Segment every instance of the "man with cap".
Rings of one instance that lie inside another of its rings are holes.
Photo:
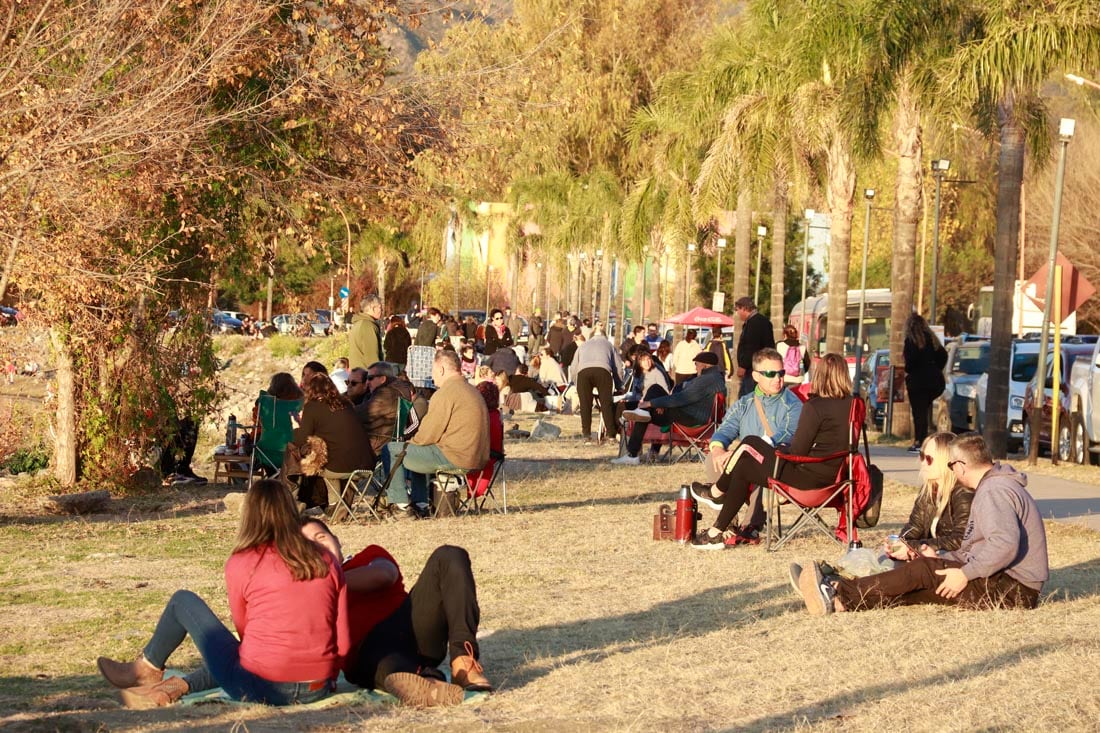
[[[670,395],[641,401],[635,410],[624,411],[623,415],[626,419],[634,422],[627,445],[627,454],[613,462],[622,465],[638,465],[640,461],[638,454],[641,449],[648,422],[664,427],[675,423],[689,427],[702,425],[711,419],[715,396],[720,393],[725,394],[725,382],[715,354],[707,350],[696,355],[694,361],[696,375],[676,387]]]

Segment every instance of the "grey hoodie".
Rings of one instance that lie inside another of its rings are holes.
[[[1002,571],[1029,588],[1040,591],[1049,574],[1045,529],[1036,503],[1026,489],[1027,477],[1011,467],[996,463],[982,478],[976,487],[970,515],[961,546],[944,557],[964,563],[962,569],[968,580],[987,577]]]

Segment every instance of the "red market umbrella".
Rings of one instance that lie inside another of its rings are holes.
[[[664,322],[679,325],[717,327],[729,327],[734,325],[733,319],[729,316],[701,307],[697,307],[684,313],[679,314],[666,318]]]

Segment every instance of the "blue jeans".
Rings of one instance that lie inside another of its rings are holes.
[[[429,498],[427,484],[427,475],[441,469],[460,469],[451,463],[437,446],[423,446],[411,444],[406,444],[406,453],[401,465],[396,467],[387,491],[388,500],[392,504],[405,504],[411,501],[414,504],[429,504]],[[383,449],[382,460],[385,466],[392,464],[388,445]],[[408,489],[406,489],[406,472],[408,476]]]
[[[304,704],[326,698],[335,686],[330,683],[319,686],[308,682],[272,682],[245,669],[240,665],[239,654],[240,643],[199,597],[191,591],[181,590],[173,594],[163,612],[152,637],[143,652],[145,659],[158,668],[164,668],[169,657],[189,633],[205,664],[199,669],[185,676],[190,692],[200,692],[220,686],[232,699],[280,706],[298,703]]]

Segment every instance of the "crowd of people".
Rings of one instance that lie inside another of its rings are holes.
[[[650,426],[703,425],[731,389],[727,379],[741,380],[711,439],[701,481],[691,482],[690,494],[717,515],[690,543],[696,549],[711,550],[758,544],[766,518],[762,497],[772,477],[801,490],[833,484],[852,449],[853,384],[843,355],[827,353],[811,365],[796,332],[785,331],[778,347],[750,299],[734,304],[745,326],[733,356],[719,338],[704,346],[692,328],[673,349],[654,324],[634,327],[620,345],[613,344],[602,325],[559,312],[545,324],[537,314],[528,325],[528,339],[518,344],[523,324],[508,308],[492,310],[485,324],[471,328],[434,308],[424,310],[411,335],[403,317],[381,321],[381,300],[369,295],[352,324],[348,357],[332,367],[308,361],[297,380],[286,371],[274,375],[256,403],[254,441],[272,478],[254,481],[246,492],[237,543],[224,570],[235,637],[196,594],[180,590],[171,597],[141,655],[131,663],[99,658],[99,670],[130,708],[170,705],[185,694],[220,687],[230,698],[281,706],[318,700],[332,693],[338,672],[360,687],[386,690],[408,705],[425,706],[460,704],[466,692],[493,690],[480,664],[477,634],[480,612],[469,554],[458,546],[437,547],[408,591],[397,559],[375,544],[348,558],[322,513],[334,504],[319,469],[343,475],[361,469],[379,469],[389,476],[386,500],[395,516],[426,517],[432,501],[427,480],[438,471],[467,473],[472,492],[484,489],[486,467],[503,455],[502,408],[522,409],[524,395],[543,401],[574,391],[583,439],[595,444],[625,431],[625,452],[612,463],[638,466]],[[1043,523],[1022,474],[994,461],[980,436],[936,433],[918,440],[921,488],[905,525],[881,545],[879,571],[856,578],[825,563],[791,564],[788,579],[813,615],[924,603],[953,604],[968,608],[1034,608],[1049,572]],[[164,677],[168,658],[189,634],[203,658],[199,668],[181,677]],[[414,386],[402,368],[412,347],[433,347],[430,384]],[[937,357],[919,321],[907,330],[919,355],[934,364]],[[299,475],[296,505],[285,478]],[[450,675],[438,668],[449,656]]]

